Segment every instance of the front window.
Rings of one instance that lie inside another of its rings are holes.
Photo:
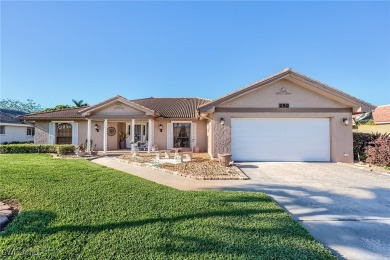
[[[35,133],[34,128],[28,127],[27,130],[27,136],[34,136]]]
[[[3,135],[5,134],[5,126],[0,126],[0,134]]]
[[[59,123],[57,127],[57,136],[56,134],[57,140],[56,144],[72,144],[72,125],[69,123]]]
[[[181,147],[186,148],[190,148],[190,142],[191,132],[190,134],[191,128],[191,123],[174,123],[173,125],[173,129],[174,147],[177,148]]]

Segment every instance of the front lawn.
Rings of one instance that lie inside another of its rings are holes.
[[[261,258],[330,259],[335,258],[321,244],[312,239],[308,233],[265,195],[260,193],[216,191],[179,191],[83,160],[65,159],[54,159],[46,155],[0,155],[0,200],[15,199],[21,203],[23,209],[5,231],[0,232],[0,257],[7,256],[18,258],[33,256],[38,258],[65,259],[107,259],[111,258],[124,259],[189,258]]]

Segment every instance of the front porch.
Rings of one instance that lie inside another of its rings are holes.
[[[106,153],[130,153],[133,143],[143,150],[149,152],[151,151],[154,144],[154,119],[130,119],[126,121],[125,120],[111,119],[87,119],[86,138],[80,140],[85,140],[87,153],[94,151]],[[81,137],[84,134],[80,133]],[[82,127],[80,130],[83,131]]]

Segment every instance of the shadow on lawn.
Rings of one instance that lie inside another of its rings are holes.
[[[282,222],[277,226],[261,225],[253,228],[249,223],[249,227],[233,227],[229,224],[210,224],[206,233],[201,229],[188,232],[184,229],[180,232],[173,224],[180,221],[206,219],[217,217],[231,217],[250,216],[260,214],[257,219],[259,222],[263,218],[275,217],[275,213],[283,213],[282,209],[269,209],[265,210],[255,209],[239,209],[241,210],[217,211],[203,212],[170,217],[149,218],[144,220],[126,221],[96,225],[74,225],[50,226],[57,216],[53,213],[46,211],[26,211],[19,215],[17,220],[5,232],[0,233],[0,237],[22,234],[51,235],[60,232],[70,232],[97,233],[108,230],[133,228],[151,224],[157,224],[156,229],[157,243],[145,245],[144,249],[152,255],[157,252],[169,258],[182,257],[198,257],[202,255],[209,258],[221,257],[226,258],[244,257],[255,258],[278,258],[300,256],[315,259],[329,259],[331,255],[325,254],[326,250],[310,246],[302,246],[303,244],[314,243],[311,238],[305,230],[288,227],[290,222]],[[245,197],[241,201],[253,202],[253,198]],[[285,218],[284,214],[279,217]]]
[[[261,210],[245,209],[247,210],[222,211],[202,212],[194,214],[183,215],[172,217],[164,217],[152,218],[141,220],[117,222],[97,225],[66,225],[51,227],[47,225],[57,217],[54,213],[46,211],[28,211],[24,212],[17,217],[13,226],[12,226],[1,235],[5,236],[9,236],[13,234],[33,233],[46,234],[53,234],[64,231],[67,232],[84,232],[95,233],[107,230],[118,229],[122,229],[141,226],[149,224],[160,223],[171,223],[188,220],[203,219],[214,217],[236,217],[245,215],[282,213],[283,209]]]

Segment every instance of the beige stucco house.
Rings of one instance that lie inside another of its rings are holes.
[[[207,152],[214,158],[220,153],[231,153],[235,161],[318,161],[353,162],[352,139],[352,114],[374,110],[374,106],[315,80],[287,68],[280,72],[215,100],[196,98],[151,98],[132,100],[117,96],[92,106],[45,113],[30,114],[23,117],[27,121],[35,121],[36,126],[35,143],[60,143],[87,144],[88,151],[94,148],[104,152],[120,148],[119,133],[128,133],[125,145],[129,149],[131,141],[144,143],[149,152],[155,144],[160,149],[179,147],[190,149],[198,148],[201,152]]]

